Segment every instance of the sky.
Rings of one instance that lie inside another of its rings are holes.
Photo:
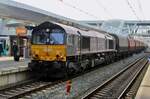
[[[77,20],[106,20],[115,19],[134,20],[150,20],[150,15],[149,11],[150,7],[150,0],[12,0],[15,1],[22,3],[38,8],[54,13],[65,17]]]

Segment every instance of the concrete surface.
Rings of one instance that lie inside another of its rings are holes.
[[[23,81],[29,79],[30,77],[28,69],[27,65],[28,67],[28,62],[30,61],[29,59],[25,59],[21,58],[19,62],[14,61],[13,58],[14,57],[0,57],[0,88],[1,88],[8,85]]]
[[[25,59],[21,58],[20,61],[17,62],[13,60],[13,57],[0,57],[0,72],[1,70],[1,69],[6,68],[15,67],[22,66],[26,66],[27,68],[28,62],[31,60],[29,59]]]
[[[28,70],[29,69],[25,66],[20,66],[16,68],[14,67],[1,69],[0,74],[0,88],[8,85],[16,83],[29,79],[30,77]]]
[[[136,99],[150,99],[150,65],[149,65],[148,69],[144,77],[139,89],[135,98]]]

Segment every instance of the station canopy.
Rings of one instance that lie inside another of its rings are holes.
[[[135,20],[96,20],[91,23],[88,25],[86,24],[90,21],[88,20],[84,22],[77,21],[73,19],[65,17],[52,13],[49,11],[45,9],[44,10],[37,8],[31,6],[31,5],[35,0],[13,0],[1,0],[0,3],[0,17],[3,19],[7,19],[7,23],[8,22],[6,26],[11,27],[23,26],[27,25],[30,26],[34,26],[45,21],[49,21],[61,23],[77,27],[83,29],[95,29],[100,31],[103,30],[112,33],[121,33],[126,35],[130,34],[143,33],[143,31],[147,32],[148,34],[149,30],[150,21],[146,20],[147,21],[143,21],[142,16],[138,16],[139,12],[138,12],[137,16],[135,15],[130,11],[130,14],[128,15],[133,15]],[[108,9],[111,9],[106,5],[104,3],[105,7],[104,6],[100,9],[99,7],[100,12],[101,10],[102,9],[107,8],[105,14],[103,13],[100,13],[100,14],[105,16],[106,12],[108,15]],[[136,9],[140,9],[137,7],[141,6],[141,10],[143,6],[142,7],[144,1],[141,2],[143,3],[138,2],[134,3],[139,6],[136,6]],[[64,3],[69,2],[68,0],[55,0],[58,2]],[[125,2],[123,2],[123,4],[125,3],[129,4],[133,4],[133,0],[129,1],[128,0]],[[99,24],[100,27],[97,27],[91,24]],[[44,3],[46,4],[46,0],[44,0],[42,4],[41,2],[41,7]],[[125,10],[130,10],[132,9],[128,8],[129,5],[125,5],[128,9]],[[75,4],[80,1],[76,1],[73,0],[74,4]],[[96,1],[91,1],[94,3],[97,1],[99,2],[101,0],[95,0]],[[115,2],[117,2],[116,5],[121,1],[116,0]],[[107,0],[106,1],[106,2],[110,1],[109,2],[108,4],[112,2],[113,1]],[[83,0],[79,6],[81,6],[82,5],[84,0]],[[29,1],[28,3],[24,4],[22,4],[26,2]],[[31,3],[30,6],[25,4],[28,4]],[[111,17],[112,19],[118,17]],[[83,11],[80,9],[83,13],[84,12],[84,8]],[[114,16],[117,14],[111,14]],[[85,4],[83,5],[89,5],[87,4],[89,3]],[[119,17],[121,18],[121,14]],[[135,17],[139,17],[139,19],[137,18]],[[113,7],[112,12],[114,9]],[[123,12],[122,10],[124,9],[122,9],[121,12]],[[111,5],[114,6],[114,4]],[[35,5],[34,5],[34,6],[38,7]],[[75,7],[78,8],[78,6]],[[63,12],[62,9],[61,12]],[[21,2],[23,3],[18,3]],[[55,2],[54,5],[56,4]],[[58,4],[60,7],[59,3]],[[125,13],[126,13],[126,11],[124,12]],[[89,2],[88,0],[87,2]],[[46,7],[46,5],[44,6]],[[78,16],[77,14],[76,16]],[[104,19],[103,17],[102,19]],[[16,1],[18,2],[15,2]],[[64,12],[65,14],[65,11]],[[90,12],[89,13],[90,15]],[[18,20],[15,20],[16,19]]]

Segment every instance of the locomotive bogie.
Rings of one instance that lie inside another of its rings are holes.
[[[32,71],[33,76],[41,78],[44,77],[58,78],[65,77],[66,75],[66,67],[65,69],[66,62],[58,61],[50,61],[52,62],[46,61],[32,61],[32,62],[28,64],[29,69]]]

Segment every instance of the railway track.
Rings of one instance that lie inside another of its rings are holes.
[[[56,85],[58,85],[57,88],[58,88],[60,84],[61,87],[61,83],[67,81],[65,80],[69,80],[68,79],[64,79],[59,81],[54,82],[50,82],[38,81],[37,80],[31,81],[21,84],[6,88],[2,89],[0,89],[0,99],[17,99],[23,97],[30,96],[30,95],[35,93],[38,92],[39,92],[48,88],[50,88]],[[91,70],[89,70],[81,74],[78,74],[71,77],[69,79],[72,79],[77,77],[81,75],[91,71],[92,70],[93,70],[95,69],[91,69]]]
[[[121,97],[123,97],[125,99],[132,99],[130,98],[135,99],[135,97],[139,88],[140,85],[144,77],[146,72],[149,65],[148,63],[145,69],[144,67],[142,71],[136,79],[134,79],[134,80],[127,89],[128,90],[125,90]]]
[[[140,59],[134,63],[133,63],[128,66],[112,77],[96,88],[82,97],[82,99],[117,99],[115,98],[119,99],[124,97],[127,92],[127,91],[131,86],[137,77],[141,72],[144,68],[145,67],[146,67],[148,62],[146,58],[147,57],[144,57]]]
[[[82,75],[91,71],[91,70],[95,70],[97,68],[93,68],[95,69],[91,69],[86,71],[85,72],[74,75],[71,76],[61,80],[54,82],[47,82],[46,80],[46,82],[38,80],[32,80],[26,81],[20,84],[16,84],[11,86],[5,87],[0,89],[0,99],[16,99],[24,97],[28,96],[27,97],[27,98],[33,93],[39,92],[47,88],[54,87],[52,86],[58,85],[57,88],[59,87],[59,83],[61,87],[61,83],[62,83],[70,79],[72,79]]]
[[[53,82],[49,82],[37,81],[31,81],[33,82],[29,82],[19,85],[15,86],[1,90],[0,91],[0,99],[17,99],[26,95],[39,91],[52,86],[62,82],[62,81]]]

